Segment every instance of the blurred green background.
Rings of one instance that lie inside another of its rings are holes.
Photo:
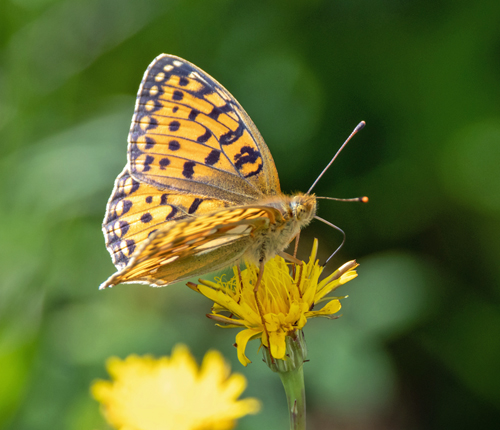
[[[208,348],[217,347],[249,380],[248,394],[264,401],[263,413],[240,421],[238,429],[288,429],[286,402],[278,378],[263,365],[255,341],[247,353],[254,363],[243,369],[232,346],[237,331],[219,330],[205,316],[211,303],[182,285],[161,289],[129,284],[100,292],[96,287],[114,271],[101,234],[101,223],[114,180],[126,162],[126,141],[137,89],[147,65],[161,52],[178,55],[198,65],[227,87],[251,115],[274,155],[284,192],[306,190],[360,119],[368,126],[351,142],[315,189],[318,195],[339,197],[370,196],[369,205],[321,201],[319,214],[347,231],[347,243],[328,269],[355,257],[361,263],[358,279],[344,287],[343,318],[334,321],[314,320],[304,328],[311,357],[305,368],[310,429],[445,429],[500,428],[500,24],[499,0],[469,1],[337,0],[286,1],[186,0],[1,0],[0,5],[0,385],[0,428],[12,430],[106,429],[95,402],[89,396],[90,381],[105,376],[104,361],[108,356],[138,353],[169,354],[175,342],[185,342],[199,359]],[[301,253],[306,257],[313,237],[319,237],[324,259],[342,240],[336,231],[316,221],[303,234]]]

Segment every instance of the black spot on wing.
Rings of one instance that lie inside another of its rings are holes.
[[[130,227],[129,223],[123,220],[121,220],[120,219],[119,224],[120,237],[122,237],[128,232]]]
[[[121,214],[122,215],[126,214],[131,208],[133,204],[132,203],[130,200],[123,200],[123,206]]]
[[[129,239],[127,240],[126,241],[127,248],[128,250],[128,254],[129,256],[135,251],[136,245],[134,240]]]
[[[260,152],[256,150],[249,146],[242,146],[240,153],[235,155],[235,165],[239,171],[243,166],[243,165],[249,163],[253,164],[258,160],[260,156]]]
[[[164,158],[162,158],[159,163],[160,167],[161,170],[165,170],[168,165],[170,164],[170,160],[166,157]]]
[[[153,117],[150,116],[148,119],[148,124],[144,127],[144,131],[149,131],[153,130],[157,128],[159,124],[157,119]],[[148,112],[148,115],[144,115],[143,118],[149,116],[150,112]]]
[[[176,120],[169,122],[169,130],[173,132],[177,131],[180,127],[180,125],[179,121],[174,121]]]
[[[182,174],[185,178],[191,179],[193,177],[194,171],[194,167],[196,164],[195,162],[191,161],[186,161],[184,164]]]
[[[212,110],[208,115],[208,116],[216,121],[221,114],[229,112],[233,110],[232,106],[230,104],[226,104],[220,107],[214,106]]]
[[[195,198],[193,202],[188,210],[188,213],[191,214],[195,213],[199,206],[203,201],[203,199],[199,198]]]
[[[154,161],[154,157],[150,155],[147,155],[145,159],[143,168],[143,172],[146,172],[150,170],[151,169],[151,165]]]
[[[233,131],[231,130],[221,136],[219,141],[221,145],[229,145],[233,143],[239,139],[242,136],[245,129],[242,123],[240,123],[237,128],[237,129]]]
[[[152,138],[148,136],[146,137],[145,138],[146,143],[145,148],[147,150],[152,149],[156,143],[156,141]]]
[[[196,109],[192,109],[189,114],[188,117],[189,120],[195,121],[197,117],[200,113],[200,111]]]
[[[174,218],[178,211],[177,207],[171,206],[171,212],[166,216],[166,220],[170,220]]]
[[[258,174],[262,171],[263,166],[262,163],[260,163],[255,171],[249,173],[243,176],[246,178],[248,178],[254,176]]]
[[[185,94],[181,91],[177,90],[176,89],[173,93],[172,99],[177,101],[181,101],[183,99],[184,95]]]
[[[134,179],[133,178],[132,185],[132,186],[130,190],[127,195],[131,195],[132,194],[139,189],[140,183]]]
[[[210,130],[206,129],[205,133],[197,138],[197,142],[200,143],[204,143],[208,141],[212,134],[211,134]]]
[[[168,146],[169,146],[169,150],[174,151],[176,151],[180,149],[180,143],[176,140],[170,140]]]
[[[260,152],[256,150],[249,146],[242,146],[240,153],[236,154],[234,158],[235,158],[235,167],[240,171],[244,165],[249,163],[254,164],[261,156]],[[246,178],[256,175],[261,172],[263,167],[262,163],[260,163],[255,170],[245,175]]]
[[[221,151],[217,150],[218,149],[213,149],[205,159],[206,160],[204,160],[206,164],[212,166],[218,162],[220,158]]]
[[[153,219],[152,215],[148,212],[146,213],[144,213],[141,217],[141,222],[144,223],[149,223]]]

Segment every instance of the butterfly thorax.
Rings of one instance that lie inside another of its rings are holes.
[[[281,219],[271,220],[269,228],[256,233],[256,239],[254,243],[245,253],[244,259],[257,265],[261,261],[266,261],[285,249],[302,228],[308,225],[315,216],[317,204],[315,195],[302,194],[298,194],[290,196],[283,194],[267,198],[261,202],[263,205],[272,207],[278,210],[281,215]]]

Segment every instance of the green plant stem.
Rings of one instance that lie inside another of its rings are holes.
[[[266,347],[263,348],[264,361],[272,371],[278,373],[283,384],[287,399],[290,418],[290,430],[306,430],[306,412],[305,389],[303,370],[303,363],[307,356],[307,348],[302,330],[298,330],[294,333],[286,337],[286,353],[283,359],[274,359]]]
[[[303,372],[303,365],[298,368],[287,372],[279,372],[279,375],[284,387],[287,398],[290,420],[290,430],[306,430],[306,411],[305,390]]]

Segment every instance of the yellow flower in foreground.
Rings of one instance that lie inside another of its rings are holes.
[[[215,302],[209,317],[229,327],[247,327],[236,335],[236,342],[239,361],[245,366],[251,362],[245,355],[246,346],[249,340],[259,338],[264,346],[270,349],[272,357],[284,360],[286,348],[286,336],[291,336],[304,327],[308,318],[321,316],[330,317],[341,309],[339,298],[326,297],[329,293],[357,276],[355,269],[358,265],[354,260],[346,263],[325,279],[318,281],[323,269],[316,258],[318,243],[315,239],[308,263],[297,266],[295,276],[291,274],[290,268],[282,257],[277,256],[266,263],[262,280],[257,293],[253,292],[258,274],[258,267],[247,264],[247,269],[239,273],[238,267],[233,267],[234,277],[227,282],[217,279],[217,283],[199,279],[199,285],[191,283],[187,285]],[[312,310],[320,302],[325,303],[320,310]],[[228,317],[222,313],[229,313]]]
[[[246,380],[243,375],[235,373],[231,375],[229,367],[220,353],[216,351],[209,351],[205,356],[200,369],[187,347],[178,344],[174,349],[171,357],[154,358],[150,356],[141,357],[132,355],[124,360],[115,357],[108,359],[107,368],[114,381],[99,380],[93,383],[91,390],[94,398],[100,402],[108,422],[118,430],[224,430],[233,428],[236,419],[250,413],[256,413],[260,407],[259,402],[252,398],[236,400],[246,387]]]

